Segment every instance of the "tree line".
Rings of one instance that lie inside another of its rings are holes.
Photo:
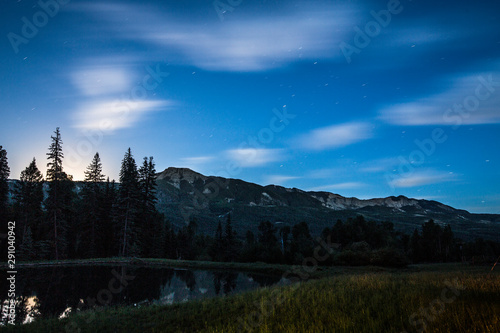
[[[63,166],[64,157],[60,129],[56,128],[47,153],[47,173],[45,179],[38,168],[36,158],[21,172],[20,179],[13,188],[9,188],[10,171],[7,159],[7,152],[0,145],[0,234],[6,234],[8,221],[16,221],[16,241],[19,260],[38,260],[76,258],[120,257],[142,257],[199,260],[302,264],[306,258],[312,257],[319,244],[323,244],[322,251],[329,253],[320,264],[403,266],[410,262],[440,262],[459,261],[471,256],[495,257],[500,251],[500,243],[480,239],[467,243],[455,238],[449,224],[443,227],[431,220],[423,224],[421,230],[415,229],[412,236],[395,230],[393,223],[368,221],[362,216],[338,221],[315,238],[311,234],[307,223],[303,222],[292,225],[282,222],[261,221],[255,234],[249,229],[244,236],[234,233],[230,214],[226,214],[219,222],[214,235],[205,235],[198,232],[198,222],[195,218],[182,228],[174,228],[165,216],[157,211],[157,190],[154,157],[144,157],[141,166],[137,165],[130,148],[126,151],[121,164],[118,183],[104,176],[100,156],[97,152],[85,171],[84,182],[74,182],[71,175],[65,174]],[[6,255],[7,246],[2,246],[2,255]]]
[[[45,180],[39,169],[35,157],[21,173],[20,178],[13,189],[9,189],[8,179],[10,172],[7,161],[6,151],[0,146],[0,163],[1,167],[0,184],[1,225],[3,230],[9,220],[16,221],[16,240],[19,259],[30,260],[107,257],[116,256],[138,256],[155,257],[163,254],[158,252],[165,228],[164,217],[156,211],[156,172],[153,157],[144,157],[142,165],[138,167],[129,147],[122,161],[118,184],[103,175],[99,153],[96,153],[85,171],[85,180],[81,183],[74,182],[71,176],[65,172],[63,166],[64,154],[62,148],[63,143],[59,128],[56,128],[47,153],[47,172]]]

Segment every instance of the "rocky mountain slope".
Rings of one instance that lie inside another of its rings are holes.
[[[260,221],[283,222],[291,225],[303,221],[308,223],[312,232],[318,234],[325,227],[332,226],[337,220],[362,215],[369,219],[394,222],[396,229],[410,233],[430,219],[442,224],[450,224],[456,236],[466,239],[478,237],[500,241],[500,215],[490,214],[474,214],[445,205],[436,201],[413,199],[402,196],[364,200],[344,197],[340,195],[327,192],[311,192],[274,185],[262,186],[241,180],[210,176],[206,176],[186,168],[169,168],[158,174],[158,209],[166,214],[170,221],[176,226],[180,227],[192,219],[197,219],[199,230],[206,233],[214,233],[219,220],[224,220],[227,213],[231,212],[234,228],[242,238],[248,229],[255,232]]]

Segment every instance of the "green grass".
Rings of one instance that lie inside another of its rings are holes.
[[[412,266],[408,270],[373,272],[362,271],[339,273],[335,275],[298,283],[284,287],[277,286],[237,295],[168,306],[153,306],[141,308],[125,308],[103,309],[75,314],[63,320],[49,319],[18,327],[9,327],[5,331],[36,332],[85,332],[243,332],[246,326],[256,332],[422,332],[424,319],[426,332],[500,332],[500,271],[488,274],[490,267],[473,267],[453,264]],[[411,317],[422,310],[427,314]],[[446,281],[457,289],[451,291]]]

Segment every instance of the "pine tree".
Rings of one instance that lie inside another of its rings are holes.
[[[260,223],[258,227],[259,232],[258,237],[259,252],[260,250],[259,256],[261,261],[275,263],[280,261],[282,257],[281,251],[276,234],[277,229],[270,221],[266,221]]]
[[[220,221],[219,220],[214,240],[212,246],[210,247],[209,254],[212,258],[213,261],[222,261],[224,257],[224,241],[222,225]]]
[[[58,195],[59,195],[59,183],[62,171],[62,159],[64,156],[62,152],[62,142],[60,134],[59,127],[56,127],[55,136],[51,136],[52,142],[49,148],[49,152],[47,154],[49,162],[47,164],[47,179],[50,183],[49,198],[49,203],[48,205],[51,218],[53,222],[55,255],[56,261],[59,257],[58,224],[59,224],[58,217],[60,210]]]
[[[25,232],[23,238],[21,245],[19,247],[19,259],[27,261],[28,260],[32,260],[36,259],[36,254],[33,237],[32,236],[31,227],[30,229],[29,225]]]
[[[254,262],[258,260],[257,253],[257,246],[255,237],[254,233],[250,230],[247,230],[245,237],[245,240],[239,259],[242,262]]]
[[[140,225],[136,227],[140,235],[140,243],[142,244],[143,255],[147,257],[161,257],[163,250],[164,225],[163,220],[163,216],[156,210],[157,196],[157,189],[155,164],[152,157],[144,157],[143,164],[139,169],[140,208],[138,219]]]
[[[136,229],[136,220],[139,207],[139,184],[137,166],[129,147],[122,161],[122,164],[120,172],[120,185],[117,206],[117,220],[118,230],[120,237],[120,247],[119,252],[120,256],[125,256],[129,255],[129,251],[134,244],[136,250],[138,249]]]
[[[10,173],[10,169],[8,165],[7,153],[5,149],[0,145],[0,224],[2,226],[8,222],[8,217],[7,213],[9,204],[8,205],[9,197],[9,187],[8,180]]]
[[[60,133],[58,126],[54,132],[55,136],[51,136],[52,142],[49,148],[49,152],[47,154],[49,162],[47,164],[47,181],[54,182],[61,180],[63,167],[62,166],[62,160],[64,157],[62,150],[62,144],[63,144]]]
[[[102,165],[100,157],[98,152],[96,152],[92,161],[85,172],[85,177],[84,181],[91,184],[97,191],[97,189],[100,185],[106,178],[102,173]]]
[[[236,241],[235,234],[232,227],[230,214],[228,214],[227,217],[223,242],[224,246],[223,250],[224,252],[224,260],[227,261],[233,261],[235,260],[237,256]]]
[[[422,240],[421,238],[422,245],[422,249],[424,256],[424,260],[432,262],[441,261],[442,249],[441,239],[442,235],[442,228],[431,219],[422,225]]]
[[[173,259],[177,258],[176,249],[177,247],[176,242],[177,244],[177,239],[174,231],[172,227],[168,221],[165,226],[165,236],[163,244],[164,252],[164,253],[163,257]]]
[[[52,142],[49,148],[49,152],[46,154],[49,162],[47,164],[47,176],[46,178],[49,183],[49,188],[48,197],[46,203],[49,220],[52,226],[52,233],[55,258],[57,260],[61,257],[66,256],[66,248],[67,244],[66,233],[73,205],[74,194],[73,191],[74,185],[72,181],[72,177],[66,174],[63,170],[62,161],[64,157],[62,150],[62,140],[58,126],[54,132],[55,136],[51,136]]]
[[[259,243],[261,243],[266,249],[270,249],[276,246],[277,246],[276,228],[271,222],[267,221],[263,222],[261,222],[258,227],[259,233],[258,240],[259,238]]]
[[[43,209],[42,207],[44,195],[43,190],[43,177],[36,164],[36,160],[34,157],[32,161],[21,173],[19,182],[18,182],[15,194],[17,216],[18,216],[22,232],[24,234],[29,227],[35,240],[41,237],[40,230],[43,218]]]
[[[99,153],[96,153],[91,163],[85,172],[84,186],[82,192],[83,202],[81,206],[84,212],[82,221],[81,230],[79,230],[83,238],[84,256],[91,257],[95,257],[97,254],[98,235],[101,235],[99,228],[101,226],[100,215],[100,207],[103,203],[102,198],[102,186],[105,178],[102,172],[102,164],[100,158]]]
[[[117,199],[117,193],[115,181],[110,182],[109,177],[108,177],[104,187],[102,198],[99,207],[99,220],[101,224],[100,229],[100,234],[97,253],[99,257],[108,257],[116,255],[114,251],[114,244],[118,242],[120,239],[115,237],[114,231],[113,208]]]
[[[294,262],[302,262],[304,258],[312,256],[312,250],[314,246],[313,240],[310,234],[309,228],[306,222],[301,222],[292,226],[292,241],[291,248],[294,258]]]
[[[150,212],[156,212],[157,192],[156,175],[155,164],[152,156],[148,158],[144,157],[143,164],[139,170],[139,182],[141,194],[141,203],[145,211]]]
[[[449,224],[447,224],[443,230],[442,237],[443,256],[445,260],[445,261],[449,261],[453,259],[451,254],[454,241],[454,238],[453,233]]]
[[[413,263],[417,263],[421,261],[422,261],[422,247],[421,242],[422,244],[422,238],[417,229],[415,229],[410,239],[410,256],[413,262]]]

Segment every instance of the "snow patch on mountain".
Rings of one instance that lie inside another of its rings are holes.
[[[344,197],[337,194],[325,192],[310,192],[310,195],[321,202],[323,206],[334,210],[357,209],[369,206],[383,206],[396,209],[403,212],[402,208],[408,206],[414,206],[420,209],[420,206],[417,200],[408,198],[403,196],[372,199],[365,200],[351,197]]]

